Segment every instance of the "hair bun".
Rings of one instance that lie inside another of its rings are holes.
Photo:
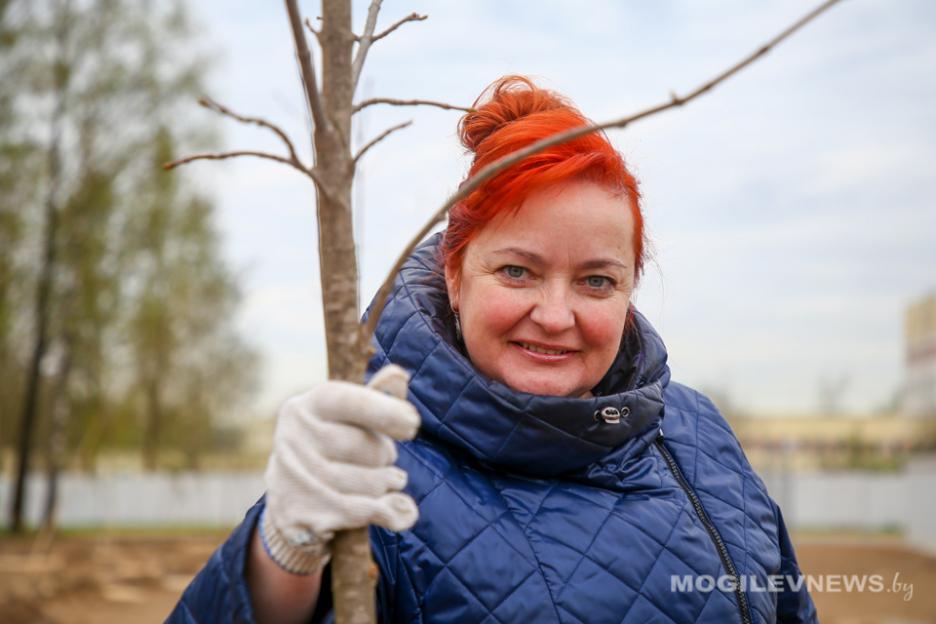
[[[634,277],[639,277],[644,261],[644,234],[638,183],[604,133],[598,131],[543,148],[534,154],[515,160],[480,182],[478,187],[451,207],[442,245],[440,249],[447,275],[460,275],[466,249],[479,232],[500,215],[515,214],[529,195],[537,190],[577,180],[596,184],[623,198],[633,218]],[[568,99],[557,93],[537,86],[529,79],[521,76],[507,75],[489,85],[475,101],[474,108],[459,120],[459,134],[463,145],[475,155],[465,180],[470,180],[487,167],[549,137],[588,124],[589,120]]]
[[[472,111],[463,116],[459,123],[459,133],[461,141],[465,148],[476,153],[483,142],[500,129],[510,123],[533,114],[561,108],[574,108],[571,103],[557,93],[538,87],[529,79],[523,76],[509,75],[497,80],[487,87],[476,100]]]

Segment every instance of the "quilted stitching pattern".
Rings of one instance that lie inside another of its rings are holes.
[[[718,531],[739,574],[765,580],[768,574],[799,572],[782,519],[723,418],[703,396],[670,380],[663,343],[638,313],[637,354],[622,349],[619,365],[634,367],[635,384],[589,400],[524,395],[477,375],[454,343],[439,270],[434,261],[435,238],[418,250],[403,271],[377,331],[378,351],[370,366],[371,373],[390,359],[411,371],[410,398],[424,417],[420,438],[402,445],[398,463],[411,475],[407,488],[420,506],[421,520],[409,531],[397,533],[371,528],[375,557],[381,569],[379,601],[382,622],[459,623],[721,623],[741,621],[734,592],[672,592],[672,576],[724,575],[723,564],[704,525],[654,443],[661,426],[669,449]],[[248,517],[189,587],[170,619],[175,622],[252,621],[242,559],[259,509],[248,512]],[[817,621],[808,594],[747,592],[751,618],[758,623]],[[629,408],[631,414],[618,426],[607,426],[591,417],[595,409],[610,405]]]
[[[522,621],[517,619],[500,619],[502,610],[523,613],[539,610],[535,622],[675,622],[737,621],[737,608],[732,597],[721,594],[681,594],[676,601],[670,591],[670,575],[721,574],[721,564],[707,535],[675,481],[660,489],[658,465],[646,471],[647,489],[640,489],[632,480],[627,494],[556,480],[536,480],[476,470],[426,442],[405,445],[401,465],[417,478],[410,483],[424,519],[411,531],[400,535],[402,565],[415,572],[410,578],[414,593],[423,597],[422,614],[431,613],[433,622]],[[415,621],[410,614],[398,613],[393,622]],[[641,463],[659,463],[648,449]],[[428,448],[436,465],[424,463],[422,455]],[[376,539],[391,539],[391,534],[376,529]],[[436,471],[447,468],[444,480]],[[393,591],[411,591],[398,586]]]
[[[713,521],[718,528],[740,573],[762,578],[780,571],[780,532],[771,501],[763,483],[750,467],[728,425],[710,402],[699,394],[678,384],[671,384],[669,390],[673,397],[667,403],[667,416],[663,422],[669,447],[680,462]],[[776,594],[763,592],[749,594],[754,622],[773,622],[777,612]],[[691,411],[679,406],[696,406]]]
[[[172,624],[215,623],[230,623],[253,622],[253,616],[248,590],[243,579],[244,562],[252,533],[263,507],[262,500],[248,510],[242,523],[222,546],[215,551],[202,571],[194,578],[165,622]]]
[[[550,622],[729,622],[741,620],[734,593],[721,591],[673,594],[671,576],[724,575],[725,569],[708,533],[652,442],[661,423],[669,447],[720,533],[740,574],[765,578],[780,571],[779,528],[764,486],[752,471],[728,426],[710,403],[691,390],[669,382],[662,343],[642,318],[640,388],[602,399],[630,407],[634,422],[621,438],[609,437],[587,417],[588,404],[583,410],[567,401],[512,393],[476,375],[452,343],[442,319],[446,311],[435,308],[441,275],[433,265],[431,241],[400,274],[406,296],[390,303],[383,315],[407,319],[399,332],[378,332],[379,355],[371,365],[374,371],[390,359],[414,372],[410,397],[424,415],[424,438],[403,445],[399,463],[412,476],[408,488],[421,507],[421,521],[410,531],[397,536],[375,529],[375,540],[399,539],[398,561],[380,564],[407,568],[409,587],[384,588],[421,597],[417,611],[394,610],[392,622],[519,621],[505,618],[505,612],[524,613],[523,620]],[[774,593],[748,596],[754,622],[776,622],[777,606]]]

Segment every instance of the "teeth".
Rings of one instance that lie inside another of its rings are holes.
[[[563,350],[554,350],[541,348],[527,343],[520,343],[522,347],[533,352],[542,354],[553,355],[561,355],[566,353],[569,351]]]

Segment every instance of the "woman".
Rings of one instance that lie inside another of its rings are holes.
[[[384,622],[813,622],[817,615],[806,589],[775,582],[777,575],[800,576],[780,512],[751,468],[726,422],[705,397],[670,380],[663,341],[629,302],[646,257],[638,183],[603,135],[591,134],[524,160],[491,180],[453,209],[446,232],[425,242],[403,267],[377,329],[372,385],[385,386],[410,376],[407,402],[355,384],[330,382],[287,402],[281,410],[267,476],[268,492],[190,585],[170,619],[174,621],[315,621],[328,617],[328,542],[335,531],[370,524],[374,555],[380,569],[378,608]],[[470,175],[486,164],[541,138],[588,122],[567,100],[518,76],[494,82],[460,123],[462,143],[476,155]]]

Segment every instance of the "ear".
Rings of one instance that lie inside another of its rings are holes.
[[[447,292],[451,307],[454,312],[458,312],[459,308],[460,282],[460,275],[458,271],[446,265],[444,269],[445,275],[445,279]]]

